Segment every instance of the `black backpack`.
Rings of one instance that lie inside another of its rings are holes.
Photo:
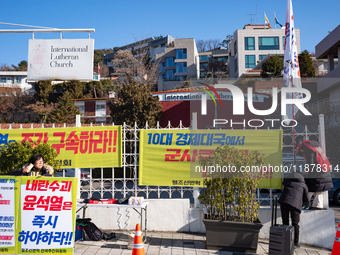
[[[91,223],[91,218],[86,218],[84,219],[77,219],[77,221],[79,221],[85,224],[84,229],[87,235],[91,240],[95,241],[99,241],[103,239],[105,240],[109,240],[116,237],[115,234],[116,233],[108,233],[102,232],[92,221]]]

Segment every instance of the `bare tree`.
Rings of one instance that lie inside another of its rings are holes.
[[[142,44],[146,43],[141,40],[140,45],[135,46],[133,51],[125,50],[126,51],[118,50],[115,55],[111,62],[111,64],[114,70],[113,76],[116,76],[115,83],[118,84],[130,84],[130,75],[136,80],[138,84],[149,84],[154,85],[157,83],[158,79],[159,68],[158,63],[150,59],[149,47]]]
[[[213,60],[209,62],[207,66],[204,70],[207,74],[206,78],[227,78],[228,76],[228,69],[226,63],[222,60],[223,61]]]
[[[209,42],[209,46],[210,50],[215,49],[219,47],[220,47],[221,41],[218,39],[209,39],[208,42]]]
[[[112,67],[116,70],[130,70],[136,65],[138,61],[137,60],[133,55],[131,51],[126,51],[118,50],[115,55],[112,61],[111,62]]]
[[[10,92],[8,92],[4,95],[0,96],[0,115],[1,121],[5,121],[12,122],[19,120],[25,119],[26,115],[31,113],[32,112],[27,109],[27,106],[31,104],[34,100],[33,96],[28,95],[24,94],[19,90],[14,90]]]
[[[32,111],[36,114],[38,115],[41,120],[42,123],[46,123],[48,116],[51,112],[51,111],[55,109],[58,105],[53,103],[49,104],[45,104],[42,102],[36,102],[35,104],[31,104],[26,107],[26,109]]]
[[[108,69],[107,65],[102,65],[101,70],[101,76],[104,77],[108,77],[109,75],[109,67]]]
[[[0,71],[13,71],[13,69],[5,64],[4,64],[0,66]]]
[[[207,51],[207,40],[197,40],[196,43],[197,48],[198,52],[203,52]]]
[[[218,48],[221,44],[221,41],[218,39],[208,39],[204,40],[200,39],[202,40],[197,40],[196,43],[197,48],[198,52],[203,52],[211,50]]]

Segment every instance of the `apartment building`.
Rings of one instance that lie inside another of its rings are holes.
[[[158,51],[158,53],[154,54],[153,59],[159,63],[159,70],[158,91],[169,90],[173,89],[183,81],[191,78],[195,78],[199,77],[200,73],[199,64],[199,57],[196,45],[194,38],[187,38],[183,39],[175,39],[168,44],[163,49]]]
[[[219,48],[214,49],[204,52],[199,52],[200,70],[200,76],[201,78],[212,77],[220,76],[224,77],[226,75],[228,59],[228,50],[221,47]]]
[[[135,57],[141,54],[149,53],[151,60],[155,63],[159,63],[159,76],[158,89],[159,91],[172,89],[182,81],[190,78],[191,77],[199,77],[199,56],[194,38],[176,39],[169,35],[166,36],[152,37],[123,46],[117,49],[125,51],[129,49]],[[114,69],[111,63],[116,53],[112,53],[105,56],[103,63],[109,67],[110,76],[115,80],[126,73],[121,70],[114,70]]]
[[[256,64],[266,57],[268,55],[284,55],[285,33],[285,28],[275,29],[271,29],[264,25],[245,25],[243,29],[239,29],[235,31],[234,36],[230,44],[228,51],[229,59],[228,57],[229,74],[230,78],[238,78],[244,73],[254,68]],[[297,45],[298,55],[301,51],[300,44],[300,30],[295,28],[296,41]]]

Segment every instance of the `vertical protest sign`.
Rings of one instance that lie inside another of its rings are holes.
[[[20,187],[18,218],[16,234],[16,254],[50,254],[54,253],[73,254],[74,241],[75,219],[76,201],[77,183],[74,178],[54,178],[42,177],[38,178],[28,177],[22,177]]]
[[[15,195],[18,189],[17,187],[18,185],[16,181],[18,178],[13,177],[9,176],[0,176],[0,254],[14,254],[15,246],[15,217],[17,214],[17,208],[16,204]]]

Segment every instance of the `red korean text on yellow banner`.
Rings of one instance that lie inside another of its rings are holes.
[[[24,129],[16,129],[0,130],[1,142],[0,146],[5,146],[9,142],[15,141],[22,142],[28,141],[34,146],[41,144],[49,144],[56,149],[62,168],[81,168],[104,167],[118,167],[122,166],[122,149],[121,126],[103,126],[99,127],[84,127],[62,128]]]

